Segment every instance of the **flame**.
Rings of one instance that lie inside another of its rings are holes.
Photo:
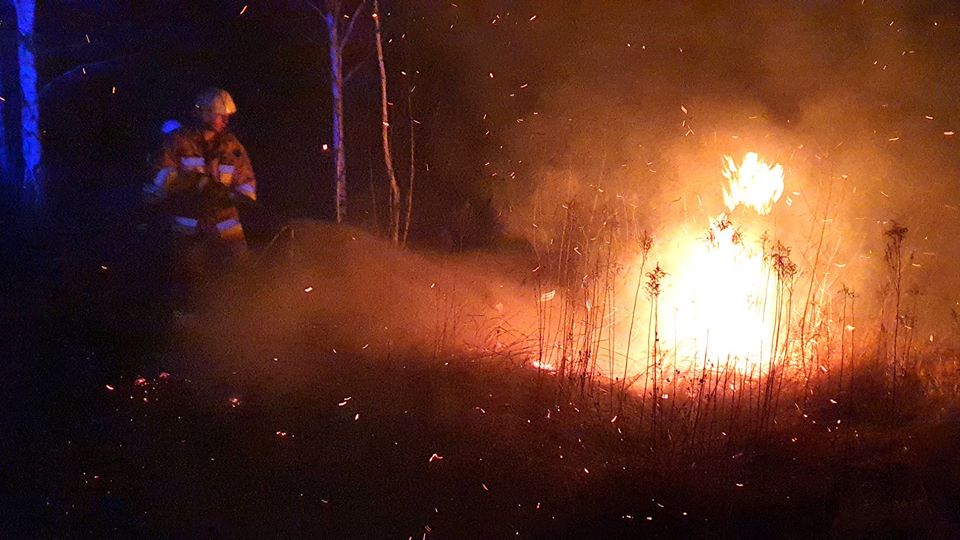
[[[730,156],[724,155],[725,164],[722,175],[727,179],[727,185],[723,187],[724,200],[729,211],[733,211],[740,204],[753,208],[761,215],[768,215],[782,194],[784,189],[783,167],[779,164],[769,165],[759,158],[758,154],[754,152],[749,152],[744,157],[738,168]]]
[[[772,334],[770,309],[773,305],[767,265],[759,246],[752,245],[724,214],[712,221],[705,239],[692,239],[686,242],[677,259],[677,269],[662,297],[664,336],[673,340],[678,356],[690,364],[706,358],[746,373],[761,368],[764,355],[768,351]]]
[[[706,234],[692,236],[687,232],[667,243],[663,265],[668,273],[659,302],[662,346],[675,361],[675,369],[686,370],[702,364],[704,360],[748,374],[761,374],[772,350],[776,278],[764,253],[764,245],[759,238],[749,237],[724,213],[712,219]],[[731,156],[725,156],[723,196],[728,210],[732,213],[740,204],[752,208],[762,217],[769,214],[784,191],[783,168],[778,164],[766,164],[754,151],[746,154],[738,168]]]

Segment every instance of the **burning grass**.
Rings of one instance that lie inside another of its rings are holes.
[[[957,398],[955,356],[942,347],[936,354],[912,337],[904,306],[885,296],[896,312],[892,331],[883,324],[869,340],[864,335],[863,299],[848,284],[831,291],[838,278],[823,268],[829,258],[805,247],[800,255],[768,235],[752,236],[725,214],[718,214],[701,237],[677,237],[664,248],[621,208],[588,208],[572,203],[564,206],[559,237],[534,245],[533,259],[523,254],[476,254],[469,258],[400,252],[358,231],[310,223],[293,224],[293,235],[269,246],[258,260],[217,293],[202,328],[187,334],[212,353],[233,352],[214,370],[285,381],[284,385],[316,384],[310,364],[282,362],[291,352],[307,348],[332,357],[358,355],[387,361],[402,356],[506,361],[535,371],[539,393],[560,404],[581,400],[616,426],[619,434],[681,459],[744,448],[807,422],[817,410],[840,411],[825,430],[844,430],[843,419],[896,420],[922,414],[942,415]],[[739,167],[728,157],[724,190],[727,211],[747,223],[741,204],[751,206],[754,217],[770,213],[783,191],[783,169],[749,153]],[[891,244],[887,257],[896,296],[903,296],[905,267],[893,263],[903,256],[906,227],[884,235]],[[744,186],[753,186],[769,196],[765,203]]]
[[[627,305],[612,290],[626,269],[615,262],[627,243],[567,243],[568,266],[550,267],[523,254],[458,256],[400,253],[378,240],[347,228],[301,223],[292,240],[274,243],[261,260],[209,288],[212,301],[192,326],[180,328],[169,349],[134,372],[97,382],[80,422],[71,422],[64,440],[30,446],[52,463],[30,481],[50,487],[43,513],[51,531],[84,534],[118,531],[151,536],[320,535],[339,537],[401,536],[536,537],[690,536],[876,534],[907,529],[945,537],[960,528],[950,510],[957,499],[956,422],[949,417],[956,393],[956,357],[909,356],[924,372],[900,369],[897,426],[891,426],[890,372],[858,341],[856,354],[845,348],[846,370],[817,370],[806,380],[801,362],[784,371],[749,372],[707,356],[678,371],[669,336],[658,330],[656,318],[634,322],[636,360],[625,379],[604,366],[621,344],[612,341],[610,304]],[[656,239],[639,235],[640,281],[630,283],[639,310],[654,314],[673,273],[652,260]],[[568,340],[567,358],[539,356],[557,334]],[[594,272],[583,280],[583,259]]]
[[[811,246],[790,243],[758,225],[777,216],[727,207],[688,227],[650,229],[625,201],[596,199],[587,204],[573,199],[558,210],[555,229],[539,228],[532,252],[448,254],[402,252],[358,230],[300,221],[245,266],[208,286],[198,317],[178,328],[164,351],[148,351],[130,371],[111,370],[83,389],[84,404],[58,440],[25,444],[53,464],[24,484],[49,486],[43,514],[52,532],[128,531],[141,534],[183,536],[310,533],[339,537],[451,535],[573,537],[878,534],[907,530],[945,537],[955,532],[958,477],[956,435],[960,365],[946,335],[922,340],[924,298],[916,290],[910,232],[905,224],[884,226],[875,236],[886,249],[880,271],[885,283],[875,299],[868,284],[836,276],[829,231],[814,220]],[[684,296],[710,306],[693,310]]]
[[[537,227],[532,253],[452,255],[403,253],[359,231],[305,222],[292,224],[289,235],[268,246],[256,261],[215,293],[203,326],[188,334],[211,353],[232,352],[213,370],[309,387],[317,381],[309,363],[285,364],[282,359],[305,347],[333,358],[359,355],[389,362],[398,357],[506,361],[535,371],[539,396],[550,396],[555,404],[586,403],[623,436],[681,461],[747,447],[784,434],[828,410],[827,432],[844,431],[853,419],[898,421],[924,415],[942,416],[958,399],[956,362],[949,336],[917,340],[922,304],[914,289],[907,227],[892,223],[879,235],[886,245],[884,285],[876,297],[867,297],[868,284],[844,281],[826,211],[810,210],[808,245],[786,245],[776,225],[778,205],[789,179],[782,166],[749,152],[740,162],[726,156],[721,174],[725,210],[710,215],[704,233],[693,234],[689,226],[666,228],[655,238],[623,199],[595,197],[589,205],[573,199],[547,220],[557,228]]]
[[[830,228],[830,200],[809,209],[807,244],[787,245],[782,238],[799,237],[777,223],[776,204],[784,192],[784,168],[749,152],[740,164],[726,156],[722,188],[727,211],[709,218],[705,233],[693,234],[688,224],[663,230],[655,239],[621,195],[593,194],[590,205],[572,199],[543,221],[559,224],[553,232],[538,227],[533,239],[538,259],[538,365],[548,366],[558,381],[559,395],[606,396],[599,400],[612,415],[632,416],[643,435],[671,447],[698,448],[721,432],[749,441],[761,440],[792,415],[803,419],[812,403],[844,404],[848,411],[874,409],[873,418],[899,419],[917,412],[920,402],[933,393],[950,402],[958,397],[927,374],[942,369],[943,350],[956,350],[955,331],[918,341],[919,327],[940,328],[936,313],[921,323],[923,299],[917,273],[908,279],[914,252],[905,247],[908,229],[891,221],[877,236],[885,241],[885,268],[874,269],[883,279],[878,295],[866,295],[872,286],[844,273],[846,264],[836,261],[842,235]],[[625,412],[624,401],[632,395],[640,401],[636,410]]]

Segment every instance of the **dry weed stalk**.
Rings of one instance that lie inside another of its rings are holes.
[[[896,415],[898,408],[897,395],[898,391],[900,371],[900,361],[898,353],[899,330],[902,323],[901,302],[902,297],[903,261],[903,242],[909,229],[900,225],[895,221],[891,221],[890,227],[883,232],[886,239],[885,261],[890,272],[894,295],[894,315],[892,345],[892,354],[889,362],[892,370],[892,400],[893,410]]]

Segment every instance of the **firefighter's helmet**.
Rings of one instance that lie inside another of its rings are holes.
[[[195,103],[195,107],[201,111],[205,111],[220,115],[234,115],[237,111],[236,106],[230,94],[225,90],[211,87],[205,90],[197,96]]]

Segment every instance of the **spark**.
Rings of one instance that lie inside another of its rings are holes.
[[[244,5],[239,14],[241,17],[248,9],[248,5]]]
[[[106,384],[105,387],[108,391],[114,391],[115,389],[115,387],[109,384]]]
[[[305,294],[306,293],[309,293],[313,291],[315,289],[311,286],[309,286],[304,289]]]
[[[433,453],[428,460],[429,463],[432,463],[434,461],[440,461],[444,459],[444,457],[436,453]]]

